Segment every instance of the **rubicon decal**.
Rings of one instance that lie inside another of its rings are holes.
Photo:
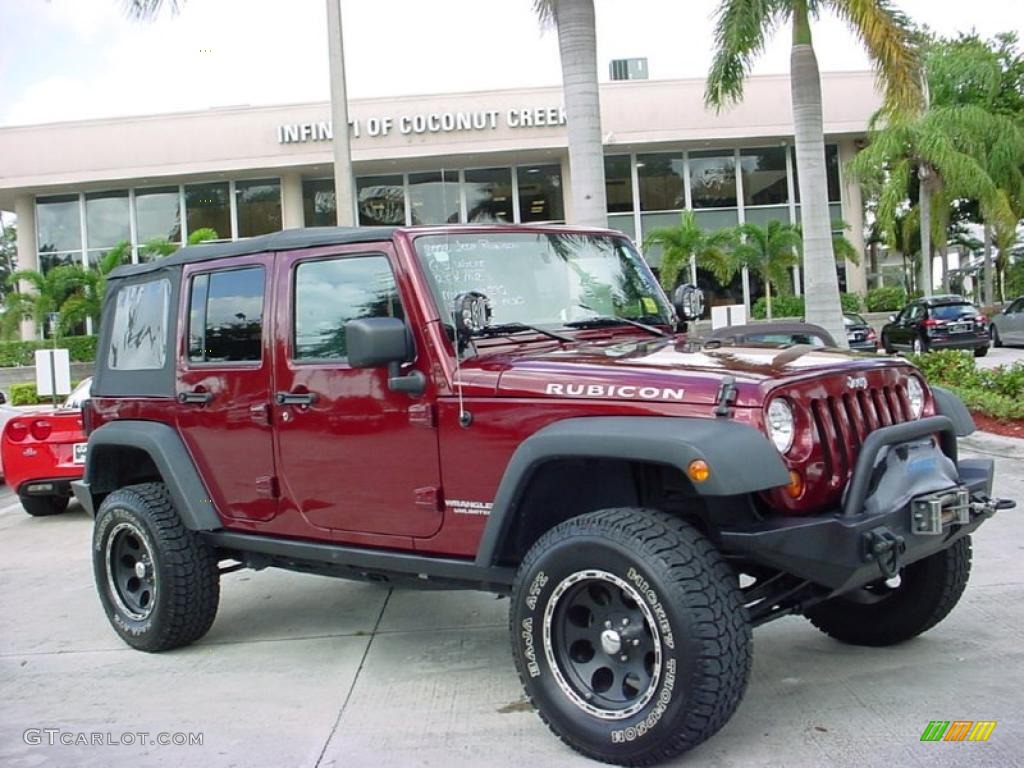
[[[681,388],[666,388],[645,386],[590,384],[571,384],[549,383],[546,387],[546,394],[560,396],[611,399],[669,400],[682,402],[685,395],[685,390]]]
[[[976,741],[988,741],[998,721],[930,721],[921,736],[920,741],[945,741],[949,742]]]

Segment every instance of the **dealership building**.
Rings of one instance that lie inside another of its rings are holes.
[[[209,226],[223,239],[241,239],[285,228],[334,225],[335,215],[329,102],[272,106],[238,106],[191,112],[0,128],[0,210],[17,212],[19,268],[46,270],[62,263],[96,264],[104,252],[124,240],[132,244],[132,261],[149,258],[143,244],[157,237],[183,243],[190,233]],[[573,192],[560,87],[353,100],[349,106],[357,220],[360,225],[563,221]],[[800,221],[788,75],[751,77],[743,103],[718,113],[703,106],[703,80],[628,80],[601,84],[601,101],[609,225],[640,242],[653,228],[677,224],[682,210],[691,209],[705,228],[729,227],[743,222]],[[880,103],[872,72],[823,74],[824,116],[832,219],[849,225],[846,235],[863,254],[863,206],[858,186],[844,179],[843,166],[865,140],[869,119]],[[864,290],[867,282],[863,265],[840,264],[840,277],[848,290]],[[656,268],[660,255],[653,250],[645,256]],[[729,289],[708,285],[724,296]]]

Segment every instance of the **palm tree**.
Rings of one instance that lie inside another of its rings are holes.
[[[977,200],[985,222],[999,229],[1014,228],[1019,218],[1014,212],[1010,195],[992,176],[1003,179],[1011,186],[1020,176],[1019,165],[1024,162],[1024,133],[1011,119],[974,106],[932,107],[922,114],[900,114],[878,115],[873,119],[869,146],[848,163],[849,174],[875,189],[878,199],[877,217],[884,228],[892,228],[904,207],[916,176],[921,254],[918,288],[928,297],[932,292],[932,266],[933,240],[944,243],[948,209],[953,199]],[[1015,162],[1018,166],[1015,178],[1012,169]],[[932,215],[937,209],[940,213],[936,221]]]
[[[45,274],[35,270],[18,270],[8,277],[8,281],[13,286],[17,286],[20,280],[26,282],[31,290],[27,292],[14,291],[6,297],[3,323],[4,327],[10,327],[24,319],[33,319],[37,329],[43,330],[50,316],[55,313],[59,316],[64,303],[84,285],[84,271],[79,265],[60,265],[48,270]],[[64,330],[65,324],[59,318],[53,333],[58,335]]]
[[[727,229],[707,232],[700,226],[693,211],[687,210],[682,212],[680,224],[674,227],[657,228],[651,231],[643,241],[644,252],[659,246],[662,250],[659,272],[659,279],[664,289],[669,293],[675,288],[684,265],[690,265],[691,282],[696,282],[695,273],[698,266],[708,270],[724,285],[729,283],[740,267],[733,257],[732,246],[735,239],[735,230]]]
[[[576,225],[607,227],[607,209],[597,70],[595,17],[593,0],[534,0],[534,9],[543,24],[554,24],[557,29],[562,69],[564,105],[566,110],[571,183],[573,191],[568,221]]]
[[[733,250],[734,259],[740,264],[761,277],[765,285],[767,318],[772,319],[772,289],[773,283],[780,294],[788,292],[787,287],[790,281],[792,268],[798,264],[798,250],[802,241],[799,230],[791,224],[773,220],[762,226],[751,223],[742,224],[736,229],[739,236]]]
[[[719,108],[742,97],[744,78],[772,32],[785,21],[792,25],[791,87],[797,167],[805,237],[803,266],[806,290],[807,321],[822,325],[843,343],[845,337],[833,251],[827,193],[820,75],[812,41],[810,20],[824,10],[831,10],[844,20],[862,42],[885,89],[886,106],[891,110],[913,108],[922,102],[918,60],[911,38],[909,21],[886,0],[720,0],[715,37],[716,52],[708,79],[705,101]]]
[[[107,275],[118,266],[130,261],[131,247],[129,242],[123,241],[103,255],[95,269],[81,269],[81,281],[78,287],[60,306],[61,324],[64,331],[91,319],[95,323],[99,322],[106,285]]]

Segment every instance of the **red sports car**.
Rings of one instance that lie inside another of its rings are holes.
[[[70,482],[82,476],[86,454],[86,438],[83,432],[81,405],[89,396],[91,379],[86,379],[79,384],[63,404],[55,409],[29,412],[11,418],[4,427],[0,444],[5,481],[18,494],[25,511],[32,516],[52,515],[65,511],[71,498]]]

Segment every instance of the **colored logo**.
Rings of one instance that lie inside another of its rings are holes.
[[[997,725],[997,721],[930,721],[926,727],[920,739],[922,741],[947,741],[951,742],[974,741],[987,741]]]

